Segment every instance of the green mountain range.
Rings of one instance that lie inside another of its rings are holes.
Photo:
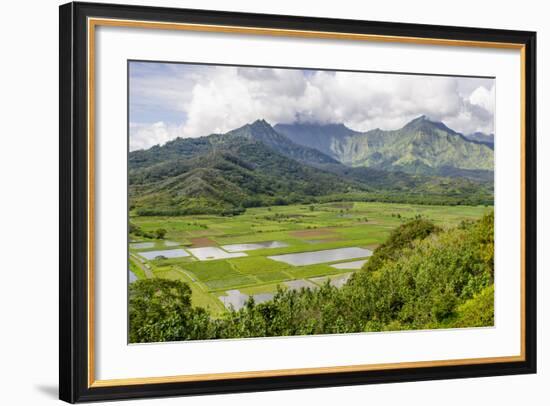
[[[285,135],[294,142],[303,146],[315,148],[343,164],[353,167],[364,167],[415,174],[453,176],[461,176],[486,179],[492,176],[494,161],[492,145],[473,139],[469,139],[449,128],[442,123],[429,120],[426,116],[420,116],[399,130],[387,131],[376,129],[363,133],[351,130],[342,124],[333,124],[325,125],[304,123],[288,124],[277,124],[274,128],[277,132]],[[476,138],[482,137],[478,132]]]
[[[380,132],[378,139],[373,132],[358,133],[340,124],[323,126],[305,125],[278,125],[274,128],[263,119],[223,134],[218,134],[197,138],[178,138],[161,146],[130,152],[129,161],[130,210],[142,215],[172,215],[210,213],[230,215],[240,213],[247,207],[299,203],[310,203],[334,200],[373,200],[449,204],[492,204],[492,176],[486,176],[492,165],[474,165],[475,158],[481,162],[488,146],[467,139],[422,117],[396,132]],[[448,172],[446,176],[433,176],[433,171],[413,171],[412,156],[424,156],[424,166]],[[411,150],[398,141],[399,135],[419,144]],[[458,159],[464,151],[473,151],[462,164]],[[430,153],[420,151],[420,140],[431,149]],[[444,158],[435,156],[444,148],[443,143],[448,147]],[[391,145],[401,148],[403,152],[399,158]],[[456,166],[443,166],[452,160],[460,164]],[[383,140],[382,133],[388,133],[392,139]],[[449,136],[457,139],[440,140]],[[313,142],[317,133],[318,143]]]

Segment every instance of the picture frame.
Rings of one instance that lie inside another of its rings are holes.
[[[72,403],[78,402],[152,397],[229,393],[460,378],[536,373],[536,36],[535,32],[289,16],[73,2],[60,6],[60,89],[59,121],[60,125],[60,268],[59,272],[60,350],[60,399]],[[128,376],[112,379],[98,379],[96,368],[97,281],[96,276],[96,198],[101,187],[96,181],[94,165],[104,158],[96,150],[96,98],[97,74],[96,33],[98,27],[137,28],[143,32],[154,31],[191,32],[195,35],[214,33],[218,35],[253,35],[263,38],[312,39],[322,46],[324,42],[352,41],[379,44],[410,44],[428,47],[474,49],[481,53],[496,50],[510,50],[519,53],[520,71],[519,130],[516,134],[519,150],[520,168],[516,168],[520,181],[519,246],[515,247],[520,259],[520,266],[515,271],[519,278],[519,302],[514,304],[519,316],[520,352],[514,355],[359,364],[319,367],[280,368],[251,371],[220,372],[215,370],[199,374],[177,374],[143,377]]]

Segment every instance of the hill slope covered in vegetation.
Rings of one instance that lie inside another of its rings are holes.
[[[487,142],[488,136],[478,133],[468,138],[456,132],[440,122],[433,121],[424,116],[420,116],[400,129],[388,131],[377,129],[361,133],[350,129],[341,124],[330,124],[326,125],[302,123],[286,125],[277,123],[275,130],[285,135],[297,144],[317,149],[345,165],[356,167],[366,167],[383,170],[399,171],[414,174],[453,176],[479,176],[480,171],[485,171],[487,180],[492,173],[494,162],[492,145]]]

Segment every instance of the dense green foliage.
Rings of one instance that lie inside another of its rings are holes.
[[[433,223],[422,218],[418,218],[402,225],[393,230],[387,240],[377,248],[364,266],[364,270],[369,271],[376,271],[385,261],[396,260],[405,248],[411,248],[415,240],[423,239],[434,232],[441,231]]]
[[[164,239],[165,236],[167,232],[167,230],[163,228],[159,228],[154,231],[154,237],[157,239]]]
[[[138,237],[149,238],[155,238],[155,237],[154,233],[144,231],[142,228],[130,221],[129,224],[129,228],[128,230],[129,234],[135,237],[140,238]]]
[[[131,284],[129,300],[130,311],[129,316],[129,322],[131,327],[129,332],[130,342],[143,342],[166,341],[197,339],[204,338],[208,332],[200,329],[207,324],[203,322],[208,319],[208,314],[204,309],[191,307],[191,290],[187,284],[176,281],[172,281],[164,279],[142,279]]]
[[[218,134],[194,139],[177,139],[149,149],[131,152],[129,158],[130,210],[136,215],[178,215],[211,214],[236,215],[251,207],[344,200],[463,205],[492,204],[493,198],[491,171],[445,168],[449,175],[464,175],[464,171],[475,173],[474,180],[463,177],[438,177],[413,174],[363,167],[352,167],[344,165],[328,155],[314,148],[297,144],[275,130],[262,119],[223,135]],[[466,148],[465,156],[471,155]],[[457,139],[468,142],[456,135]]]
[[[152,279],[130,284],[130,341],[135,342],[298,335],[393,330],[483,326],[493,325],[494,220],[492,212],[476,222],[464,222],[457,227],[443,231],[424,219],[415,219],[397,228],[373,256],[375,260],[356,273],[348,283],[339,289],[327,284],[316,290],[304,289],[298,291],[280,289],[272,300],[258,305],[251,298],[243,309],[236,311],[228,311],[219,318],[211,318],[204,309],[191,306],[190,290],[184,282]]]
[[[494,238],[493,215],[491,214],[474,223],[464,224],[453,230],[430,234],[427,238],[415,241],[409,248],[405,248],[397,258],[381,261],[379,265],[356,274],[352,284],[366,289],[371,294],[366,296],[372,305],[364,307],[363,317],[377,323],[377,327],[384,330],[429,328],[463,326],[460,321],[466,318],[459,314],[467,312],[462,306],[493,284],[494,267],[493,262],[493,244]],[[491,316],[486,325],[492,325],[493,303],[492,299],[484,301],[491,308],[478,310]]]

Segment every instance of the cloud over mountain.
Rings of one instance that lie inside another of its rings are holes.
[[[313,70],[233,67],[177,64],[141,63],[130,68],[130,93],[131,149],[144,148],[177,137],[195,137],[216,133],[223,133],[261,117],[272,123],[310,122],[315,123],[342,123],[359,132],[377,128],[388,130],[399,128],[412,119],[423,114],[434,120],[443,122],[460,132],[467,133],[479,132],[494,133],[494,83],[493,79],[388,74],[355,72],[340,72]]]

